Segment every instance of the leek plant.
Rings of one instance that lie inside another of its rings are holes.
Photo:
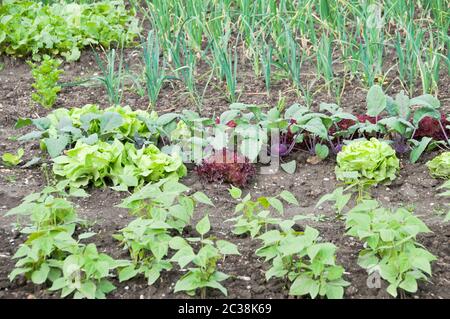
[[[116,67],[116,62],[117,58],[115,49],[111,49],[109,52],[105,52],[106,63],[100,58],[98,54],[94,51],[96,61],[102,75],[94,77],[94,80],[96,80],[103,84],[106,90],[108,98],[110,104],[115,105],[120,105],[123,95],[124,84],[126,76],[123,60],[123,52],[121,49],[118,59],[118,63]]]
[[[159,42],[158,38],[153,30],[148,32],[147,40],[143,44],[143,53],[144,71],[144,75],[148,98],[149,98],[149,108],[153,109],[156,107],[156,103],[164,81],[166,79],[163,60],[163,67],[160,66],[160,49]]]

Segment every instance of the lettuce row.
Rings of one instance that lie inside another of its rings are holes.
[[[128,142],[123,143],[116,139],[113,143],[99,141],[91,146],[79,140],[73,149],[68,150],[65,155],[54,158],[53,172],[58,176],[68,179],[71,187],[81,187],[86,186],[91,182],[96,187],[104,187],[110,183],[114,186],[113,189],[120,191],[126,191],[130,187],[139,187],[148,182],[155,182],[168,176],[175,175],[179,177],[186,175],[187,170],[183,163],[181,158],[176,154],[170,155],[163,153],[154,145],[149,145],[138,150],[134,144]]]

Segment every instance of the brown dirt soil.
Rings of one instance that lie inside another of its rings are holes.
[[[346,289],[345,298],[389,298],[384,286],[370,289],[366,286],[367,273],[356,264],[358,251],[363,245],[356,239],[346,236],[343,221],[336,218],[330,207],[325,205],[316,209],[315,204],[321,196],[332,191],[338,185],[334,175],[334,160],[330,159],[313,166],[306,162],[307,154],[298,152],[291,156],[298,161],[297,173],[290,175],[280,171],[272,175],[259,175],[245,190],[254,196],[277,194],[283,189],[289,190],[299,199],[300,207],[287,209],[286,217],[302,214],[310,214],[316,217],[299,222],[299,226],[311,225],[319,230],[323,239],[334,243],[338,248],[337,252],[338,262],[346,268],[345,279],[351,282],[351,286]],[[434,232],[418,238],[419,242],[439,258],[432,265],[433,275],[429,282],[421,283],[417,293],[406,298],[450,298],[450,223],[443,223],[442,211],[445,205],[444,198],[436,196],[440,182],[430,177],[424,163],[436,154],[427,154],[416,164],[410,164],[406,158],[402,159],[402,169],[398,178],[390,185],[379,186],[373,190],[373,196],[389,206],[414,205],[416,213]],[[213,235],[230,240],[238,245],[241,255],[227,258],[220,268],[233,277],[225,282],[230,298],[288,298],[283,283],[277,280],[265,281],[264,272],[267,266],[253,254],[259,243],[248,238],[234,236],[231,232],[231,225],[223,221],[233,216],[234,203],[227,191],[228,185],[207,184],[199,179],[193,171],[181,181],[194,190],[202,190],[215,202],[216,208],[209,211]],[[31,117],[44,116],[49,112],[31,102],[32,80],[29,68],[24,61],[0,56],[5,68],[0,73],[0,153],[16,151],[20,146],[25,149],[24,162],[41,154],[37,142],[19,143],[14,138],[32,130],[28,128],[14,131],[14,123],[20,117]],[[126,252],[121,250],[111,235],[131,221],[126,211],[115,207],[127,194],[114,192],[110,189],[89,189],[91,197],[76,201],[79,216],[93,222],[92,230],[98,233],[92,239],[101,251],[111,254],[114,258],[127,258]],[[20,279],[10,282],[7,277],[15,265],[11,257],[25,238],[12,227],[14,219],[1,216],[0,221],[0,298],[58,298],[59,295]],[[0,167],[0,215],[20,203],[21,199],[29,193],[40,190],[46,184],[44,171],[39,168],[21,169]],[[286,97],[287,105],[301,101],[290,88],[287,80],[275,81],[272,96],[266,97],[263,80],[254,78],[251,67],[247,64],[240,67],[239,84],[242,91],[240,102],[273,105],[278,101],[279,92]],[[163,274],[161,279],[153,286],[148,286],[144,278],[136,278],[123,284],[113,279],[118,289],[110,294],[109,298],[187,298],[183,293],[173,294],[174,283],[181,274],[177,269]],[[104,88],[98,86],[69,86],[62,89],[55,107],[72,107],[92,103],[107,107],[108,101]],[[179,82],[165,85],[161,93],[157,109],[159,113],[195,108],[194,104],[185,96]],[[64,65],[65,72],[61,81],[70,83],[99,73],[92,53],[86,51],[78,62]],[[206,92],[202,114],[207,115],[219,114],[230,105],[223,96],[223,89],[216,81]],[[348,84],[341,104],[348,110],[358,112],[364,108],[366,92],[356,80]],[[130,90],[124,93],[123,105],[146,109],[149,101]],[[439,97],[445,111],[450,110],[449,79],[447,75],[441,82]],[[140,53],[136,50],[126,50],[126,61],[138,70]],[[334,98],[323,91],[315,94],[313,107],[317,107],[318,102],[333,102]],[[393,95],[402,88],[395,84],[390,86],[388,93]],[[217,291],[209,291],[208,296],[212,298],[222,297]],[[207,66],[200,66],[200,75],[207,71]],[[198,83],[201,89],[204,84],[203,80]]]

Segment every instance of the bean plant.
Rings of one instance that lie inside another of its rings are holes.
[[[222,260],[229,255],[240,255],[236,245],[224,240],[220,240],[213,237],[204,237],[209,232],[211,227],[208,215],[206,215],[196,224],[195,228],[201,237],[199,238],[187,238],[187,241],[181,237],[174,237],[170,243],[171,248],[178,250],[170,260],[178,263],[182,270],[191,263],[193,267],[188,269],[187,273],[180,278],[175,285],[174,292],[184,291],[189,295],[194,296],[197,290],[200,289],[200,294],[201,298],[206,298],[206,288],[211,288],[220,290],[226,297],[227,289],[220,283],[230,276],[218,270],[218,261]],[[191,245],[195,245],[199,246],[197,253]]]
[[[235,199],[239,201],[235,208],[235,214],[242,213],[239,216],[232,218],[226,221],[234,222],[233,234],[240,235],[249,233],[252,238],[260,235],[262,231],[267,231],[269,225],[273,224],[277,224],[280,222],[280,218],[275,218],[270,216],[270,207],[274,208],[282,216],[284,212],[284,207],[282,201],[279,199],[282,199],[288,203],[298,206],[298,202],[294,195],[288,191],[284,190],[278,196],[268,197],[261,196],[254,200],[252,200],[251,194],[248,194],[242,199],[242,190],[233,186],[229,191],[230,195]]]
[[[262,241],[262,246],[256,251],[256,255],[264,258],[265,262],[270,262],[271,267],[265,273],[266,281],[273,277],[284,279],[285,283],[289,286],[289,294],[296,296],[308,295],[313,299],[318,296],[330,298],[342,298],[344,294],[344,288],[350,284],[342,278],[344,272],[344,268],[336,264],[335,259],[336,246],[331,243],[323,243],[319,242],[319,232],[315,229],[307,226],[303,232],[295,231],[292,227],[295,222],[287,220],[279,224],[281,229],[269,230],[256,238]]]
[[[347,235],[355,237],[363,241],[365,246],[359,253],[358,264],[370,273],[378,272],[381,277],[388,282],[387,292],[395,298],[398,294],[398,289],[414,294],[418,288],[418,281],[427,280],[431,273],[431,262],[437,258],[416,241],[416,235],[423,233],[430,233],[429,228],[409,210],[402,207],[394,210],[383,207],[375,200],[364,200],[346,214],[346,221]]]

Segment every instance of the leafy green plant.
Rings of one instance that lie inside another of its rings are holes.
[[[19,275],[23,275],[35,284],[43,284],[48,280],[53,281],[62,275],[57,266],[57,260],[63,260],[68,255],[67,251],[77,246],[77,241],[72,238],[75,228],[75,224],[66,225],[50,226],[37,231],[25,229],[25,233],[29,233],[27,240],[21,245],[12,258],[18,260],[15,265],[15,269],[10,273],[8,278],[12,281]]]
[[[203,193],[198,191],[191,195],[187,195],[189,188],[179,182],[177,176],[172,176],[162,179],[155,183],[145,185],[141,189],[137,190],[130,196],[124,199],[122,203],[117,206],[129,210],[131,214],[147,219],[158,221],[166,224],[181,233],[184,227],[188,225],[194,213],[195,209],[200,203],[210,206],[214,206],[210,199]]]
[[[33,226],[31,229],[38,231],[42,228],[81,222],[78,218],[74,207],[72,203],[65,198],[70,197],[87,197],[88,195],[83,189],[70,188],[68,192],[66,189],[69,183],[68,181],[62,181],[53,186],[47,186],[41,191],[36,193],[32,193],[28,195],[23,199],[21,204],[8,211],[5,216],[16,216],[20,218],[24,217],[30,220]]]
[[[450,152],[443,152],[443,153],[437,156],[431,160],[426,163],[426,165],[428,168],[431,176],[436,177],[434,178],[450,179]]]
[[[97,187],[107,186],[108,181],[112,181],[115,190],[122,191],[126,191],[130,187],[136,187],[141,186],[146,182],[155,182],[169,175],[173,174],[181,177],[186,174],[186,168],[177,154],[169,155],[161,152],[156,146],[151,144],[138,150],[133,143],[123,143],[118,140],[114,140],[112,144],[106,142],[98,141],[92,145],[87,144],[82,141],[78,141],[73,149],[68,150],[65,155],[54,158],[53,172],[58,176],[70,180],[70,186],[78,188],[87,185],[91,182]]]
[[[439,100],[432,95],[426,94],[412,98],[411,99],[402,91],[393,98],[384,94],[382,88],[377,85],[373,85],[369,90],[367,97],[367,115],[374,118],[374,122],[366,125],[359,124],[358,132],[364,131],[368,133],[373,132],[379,133],[392,140],[392,145],[396,152],[402,154],[410,150],[410,162],[415,163],[426,150],[437,145],[447,147],[449,145],[447,137],[448,130],[445,126],[447,121],[444,115],[439,112],[440,104]],[[389,115],[381,119],[380,114],[385,111]]]
[[[32,85],[36,92],[32,94],[32,99],[38,103],[42,106],[46,108],[51,108],[54,104],[57,98],[57,94],[61,91],[61,86],[58,85],[60,75],[63,71],[58,69],[62,62],[51,58],[47,55],[45,55],[40,65],[28,62],[32,69],[32,75],[35,81]]]
[[[92,45],[100,45],[107,48],[114,43],[118,43],[122,40],[129,45],[140,31],[137,19],[133,10],[126,10],[123,0],[105,1],[97,1],[90,3],[74,3],[58,2],[50,4],[43,4],[39,1],[28,1],[6,0],[0,8],[0,18],[2,22],[0,26],[0,53],[21,57],[32,55],[33,59],[39,60],[42,54],[61,55],[69,61],[79,60],[81,48]]]
[[[196,229],[202,238],[189,238],[186,240],[181,237],[174,237],[169,244],[172,249],[178,250],[171,259],[171,261],[177,262],[182,269],[192,263],[194,267],[188,269],[187,273],[180,278],[175,285],[174,292],[184,291],[189,295],[194,296],[197,289],[201,290],[201,298],[206,298],[206,290],[208,287],[220,290],[225,295],[227,295],[227,289],[220,283],[230,277],[228,275],[221,272],[217,269],[217,262],[223,259],[228,255],[240,255],[236,245],[224,240],[217,240],[213,237],[205,238],[210,229],[210,223],[207,214],[196,224]],[[188,242],[197,243],[201,246],[196,254],[193,248]]]
[[[70,188],[67,193],[68,182],[64,181],[52,186],[47,186],[41,192],[28,195],[20,205],[10,210],[6,215],[26,216],[31,221],[31,225],[23,228],[21,232],[27,235],[27,239],[20,246],[12,258],[18,260],[13,271],[8,276],[12,282],[18,275],[23,275],[37,285],[51,282],[50,291],[61,290],[61,297],[65,297],[73,293],[74,298],[105,298],[105,295],[115,288],[107,279],[110,275],[110,270],[123,265],[124,261],[116,261],[105,254],[98,254],[95,244],[81,245],[80,241],[91,237],[96,234],[91,232],[78,234],[78,241],[73,238],[76,226],[83,221],[78,218],[73,205],[65,198],[69,196],[83,197],[88,195],[82,190]]]
[[[431,268],[430,263],[437,258],[416,242],[416,236],[421,233],[426,233],[430,232],[427,226],[417,217],[405,208],[399,208],[394,211],[383,207],[375,200],[364,200],[346,214],[346,222],[347,234],[363,240],[365,244],[358,257],[358,264],[367,270],[369,274],[378,271],[381,277],[389,282],[387,292],[396,298],[398,288],[411,293],[417,292],[418,287],[417,280],[426,280],[427,276],[431,276]]]
[[[242,214],[226,221],[235,222],[233,232],[234,234],[239,235],[249,233],[252,238],[259,235],[262,231],[267,231],[268,225],[280,223],[280,218],[275,218],[270,216],[270,207],[274,208],[282,216],[284,212],[284,207],[282,201],[279,199],[282,199],[288,203],[298,206],[298,202],[294,195],[288,191],[284,190],[279,195],[271,197],[260,196],[256,200],[252,200],[250,192],[242,199],[242,190],[233,186],[229,191],[230,195],[235,199],[239,201],[235,208],[235,214],[240,213]]]
[[[116,287],[107,279],[111,276],[111,271],[121,265],[122,261],[116,261],[108,255],[103,253],[99,253],[95,244],[91,244],[85,245],[79,245],[71,251],[71,254],[61,261],[55,261],[53,262],[62,273],[61,277],[54,280],[52,285],[48,290],[55,291],[61,290],[61,297],[63,298],[73,293],[73,298],[78,299],[84,298],[93,299],[105,299],[107,293],[112,292]]]
[[[24,154],[24,150],[23,148],[19,148],[16,154],[11,153],[7,153],[7,152],[2,155],[2,159],[3,163],[7,166],[15,166],[19,165]]]
[[[88,196],[83,190],[70,189],[67,193],[67,182],[61,182],[53,186],[47,186],[41,191],[36,193],[32,193],[25,197],[20,205],[8,211],[5,216],[17,216],[19,224],[22,222],[20,218],[24,217],[29,225],[22,228],[21,232],[29,236],[27,239],[19,248],[12,259],[18,259],[16,266],[9,276],[11,282],[18,275],[24,274],[27,279],[31,279],[34,284],[43,284],[47,279],[52,280],[56,279],[61,273],[55,268],[54,262],[49,260],[58,260],[67,256],[67,250],[78,244],[72,237],[77,223],[81,222],[76,213],[73,204],[66,199],[68,196],[81,197]]]
[[[172,262],[168,259],[169,249],[169,244],[172,240],[173,231],[181,232],[189,223],[199,202],[213,207],[213,204],[203,192],[197,192],[191,195],[187,195],[189,188],[178,182],[177,177],[168,177],[156,183],[146,185],[124,200],[118,207],[129,209],[130,213],[139,217],[114,236],[130,253],[131,261],[119,271],[119,281],[125,281],[142,273],[147,279],[150,286],[160,277],[161,271],[172,269]]]
[[[351,198],[352,195],[349,193],[345,193],[346,190],[342,187],[337,187],[332,193],[326,194],[320,198],[316,205],[316,207],[318,207],[325,202],[330,201],[334,202],[334,208],[338,216],[342,216],[343,211],[346,206]]]
[[[34,125],[38,130],[29,133],[19,138],[22,141],[37,139],[41,139],[41,149],[46,150],[52,158],[59,156],[67,148],[71,147],[79,140],[90,145],[95,144],[98,140],[111,142],[115,140],[126,141],[133,141],[137,146],[156,142],[159,136],[157,121],[158,117],[155,111],[150,113],[140,110],[133,111],[129,106],[114,106],[104,109],[100,109],[98,105],[92,104],[88,104],[80,108],[73,108],[69,109],[63,108],[56,109],[44,118],[32,119],[19,119],[16,124],[15,129],[24,127],[28,125]]]
[[[399,161],[395,154],[395,152],[386,142],[382,142],[372,137],[370,140],[363,140],[355,141],[343,146],[342,151],[337,154],[337,164],[335,171],[337,179],[341,180],[348,184],[357,185],[360,193],[360,199],[363,191],[367,186],[375,185],[384,182],[394,180],[399,169]]]
[[[112,236],[121,242],[125,249],[128,249],[132,260],[122,267],[118,273],[120,282],[125,281],[141,274],[147,279],[148,285],[152,285],[160,276],[161,271],[172,269],[172,264],[164,257],[168,257],[169,243],[172,238],[168,232],[172,227],[163,221],[155,219],[137,218],[120,231],[120,233]]]
[[[271,262],[271,267],[265,273],[266,281],[274,277],[284,279],[286,283],[291,282],[288,294],[296,296],[309,295],[313,299],[319,296],[330,298],[342,298],[344,293],[344,288],[350,284],[342,278],[345,269],[335,263],[335,255],[336,247],[331,243],[322,243],[318,242],[319,232],[315,229],[307,226],[303,232],[294,231],[292,227],[295,222],[287,220],[279,224],[281,230],[275,229],[264,233],[256,238],[262,241],[262,245],[256,252],[257,256],[265,258],[265,262]]]

